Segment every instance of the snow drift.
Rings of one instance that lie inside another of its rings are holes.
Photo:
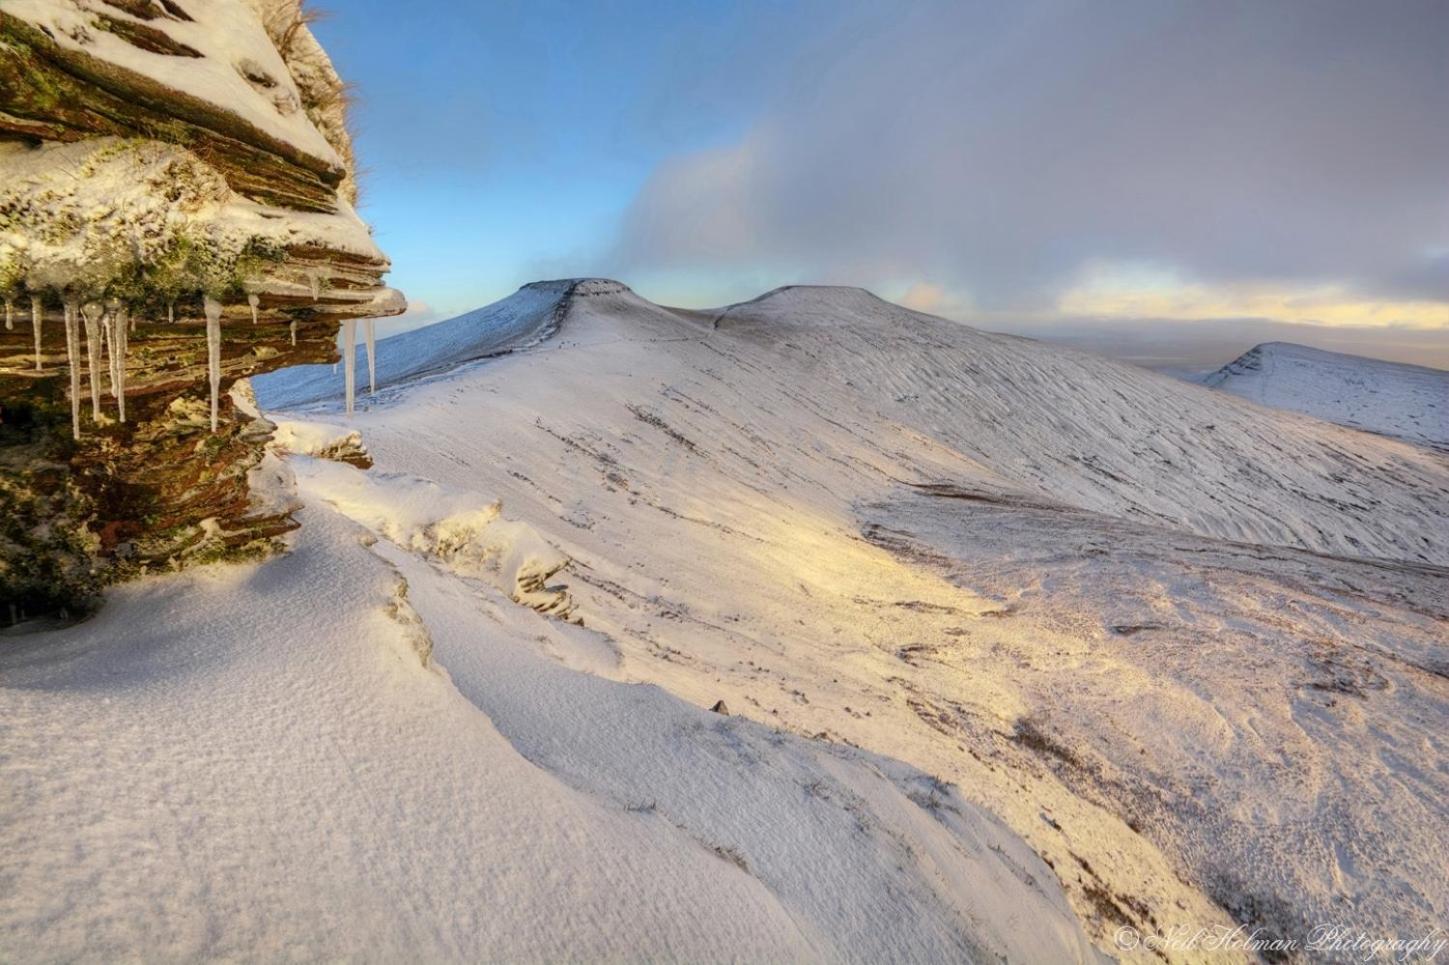
[[[482,585],[461,583],[400,548],[366,549],[377,538],[324,505],[306,508],[292,554],[257,567],[213,567],[118,588],[97,620],[63,633],[35,634],[0,651],[0,699],[5,775],[0,804],[0,932],[8,957],[23,960],[78,959],[317,958],[457,960],[659,959],[1096,961],[1041,861],[1008,831],[943,785],[908,767],[844,747],[832,747],[689,706],[657,689],[625,686],[562,668],[536,653],[533,640],[583,630],[546,619]],[[352,501],[346,508],[389,532],[386,511]],[[435,665],[418,661],[423,623]]]

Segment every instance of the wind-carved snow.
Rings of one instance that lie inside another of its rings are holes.
[[[303,498],[325,502],[351,518],[410,551],[446,563],[453,571],[488,580],[518,603],[562,619],[567,618],[573,605],[565,590],[547,585],[549,580],[569,563],[569,558],[539,537],[528,525],[503,518],[501,503],[485,501],[471,492],[453,492],[429,482],[404,475],[368,473],[348,465],[324,459],[298,458],[291,461]],[[292,439],[305,438],[294,422],[289,435]]]
[[[313,421],[277,419],[270,447],[283,453],[312,456],[317,458],[343,462],[355,462],[360,460],[369,465],[370,459],[360,432],[351,428]]]
[[[448,573],[368,532],[316,501],[302,511],[292,553],[257,566],[213,566],[118,587],[97,619],[66,631],[32,635],[0,652],[0,727],[5,733],[6,794],[0,797],[0,844],[8,886],[0,895],[0,931],[8,951],[47,957],[125,958],[141,947],[157,959],[305,958],[460,960],[583,960],[1096,961],[1044,865],[1020,841],[949,788],[906,766],[849,748],[821,745],[744,720],[707,713],[654,688],[623,685],[568,670],[536,655],[536,639],[588,632],[520,608],[490,586]]]
[[[1006,822],[1046,859],[1103,948],[1123,922],[1146,930],[1248,923],[1285,935],[1337,919],[1388,935],[1433,927],[1449,910],[1441,833],[1449,791],[1432,734],[1449,724],[1442,592],[1449,560],[1449,467],[1426,450],[1253,405],[1104,359],[909,313],[857,290],[789,289],[719,312],[668,312],[618,286],[584,298],[553,282],[557,303],[516,310],[536,289],[462,319],[411,334],[408,368],[424,377],[388,388],[355,422],[385,478],[454,493],[489,493],[575,562],[555,577],[590,631],[601,630],[614,657],[589,656],[562,627],[540,650],[606,677],[654,682],[702,707],[723,699],[734,713],[903,759],[953,784]],[[550,341],[439,375],[487,338],[501,316],[525,329],[556,317]],[[281,379],[271,397],[321,398]]]
[[[1355,428],[1449,449],[1449,373],[1441,370],[1336,353],[1288,343],[1275,342],[1258,345],[1225,367],[1201,377],[1201,383],[1273,408],[1286,409]]]

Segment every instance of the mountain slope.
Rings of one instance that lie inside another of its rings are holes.
[[[1206,536],[1296,547],[1326,553],[1449,565],[1449,476],[1441,460],[1391,442],[1374,442],[1292,415],[1266,420],[1260,408],[1101,357],[1014,337],[990,334],[894,306],[858,289],[785,288],[715,313],[674,313],[649,303],[616,282],[538,282],[487,308],[379,343],[379,381],[384,387],[536,342],[585,311],[633,337],[700,339],[703,317],[730,342],[770,356],[771,367],[800,374],[800,387],[772,386],[776,404],[805,412],[849,411],[913,430],[973,461],[981,484],[1122,517],[1170,525]],[[302,366],[256,379],[257,398],[267,408],[289,408],[338,398],[341,382],[326,366]],[[558,345],[579,336],[566,328]]]
[[[328,505],[345,488],[398,492],[399,481],[294,458],[306,507],[290,554],[256,566],[211,566],[117,588],[96,620],[63,631],[31,634],[0,647],[0,942],[8,961],[282,959],[477,961],[624,960],[1095,961],[1046,866],[1007,829],[920,771],[852,748],[815,743],[739,718],[706,712],[657,689],[623,685],[569,669],[546,656],[553,649],[609,653],[597,635],[520,607],[494,585],[492,570],[406,551]],[[504,542],[521,531],[475,502],[478,512],[453,517],[452,541],[500,528]],[[289,498],[286,467],[269,462],[275,497]]]
[[[544,341],[556,330],[571,299],[627,292],[621,284],[596,280],[539,281],[525,286],[510,297],[455,318],[383,339],[376,347],[375,368],[376,384],[382,388],[440,373],[474,360],[496,356]],[[344,391],[344,376],[337,365],[298,365],[259,378],[253,383],[268,407],[291,408],[338,398]],[[358,373],[367,372],[365,347],[357,346],[355,358]]]
[[[1344,425],[1415,442],[1449,448],[1449,372],[1434,369],[1331,352],[1290,343],[1272,342],[1258,345],[1224,367],[1201,378],[1201,383],[1274,408],[1285,409]]]
[[[1441,834],[1449,788],[1436,734],[1449,720],[1446,604],[1449,469],[1438,455],[1089,356],[917,315],[856,290],[792,288],[716,312],[671,312],[609,285],[604,295],[559,298],[557,332],[543,344],[384,391],[353,421],[386,476],[493,495],[573,560],[549,582],[570,599],[569,612],[610,640],[610,658],[540,643],[556,660],[617,680],[653,682],[702,707],[723,698],[731,710],[799,734],[859,745],[939,775],[1006,822],[1048,862],[1093,936],[1107,949],[1123,923],[1146,930],[1245,922],[1288,936],[1333,919],[1387,935],[1433,926],[1449,909]]]

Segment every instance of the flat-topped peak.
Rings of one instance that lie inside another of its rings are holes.
[[[901,321],[914,317],[910,310],[891,303],[862,287],[838,285],[788,285],[776,288],[752,299],[727,306],[716,313],[713,324],[715,328],[730,327],[737,324],[797,324],[878,323],[890,320]]]
[[[733,308],[745,305],[761,305],[773,302],[788,302],[793,303],[804,302],[837,303],[843,301],[856,301],[867,300],[872,302],[883,303],[882,299],[863,287],[843,285],[799,284],[791,284],[777,287],[746,301],[728,307]]]
[[[616,280],[598,277],[571,278],[534,281],[521,286],[520,291],[525,290],[555,292],[561,296],[576,296],[589,297],[598,295],[632,293],[628,286]]]

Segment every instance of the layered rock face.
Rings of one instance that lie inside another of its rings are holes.
[[[247,485],[270,429],[228,391],[239,378],[294,364],[335,361],[339,322],[400,313],[405,301],[381,282],[390,265],[353,209],[356,192],[344,86],[308,28],[299,0],[6,0],[0,10],[0,290],[7,314],[0,335],[0,626],[38,614],[84,614],[105,583],[148,570],[266,550],[293,524],[283,508],[260,506]]]

